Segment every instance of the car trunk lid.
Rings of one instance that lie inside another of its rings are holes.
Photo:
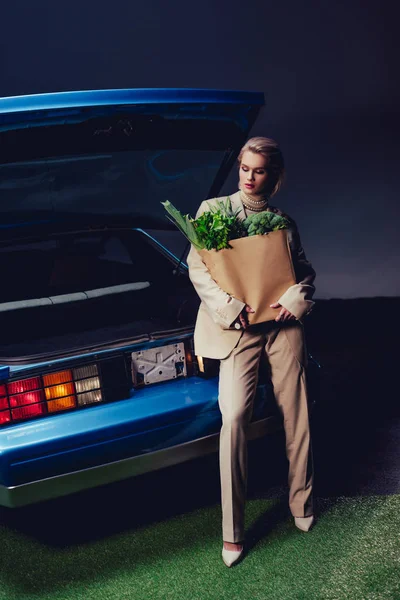
[[[69,355],[74,352],[99,349],[124,341],[128,343],[143,336],[193,325],[197,299],[182,266],[177,267],[187,242],[167,221],[161,202],[168,199],[183,211],[193,214],[202,200],[217,195],[264,102],[263,95],[258,93],[183,89],[136,89],[69,92],[0,99],[0,260],[3,285],[0,294],[1,363],[25,363],[35,357]],[[159,241],[168,239],[168,249]]]

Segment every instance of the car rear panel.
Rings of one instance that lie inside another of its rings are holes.
[[[221,424],[217,401],[217,378],[207,380],[194,377],[136,390],[124,400],[40,419],[3,428],[0,432],[0,449],[1,457],[0,482],[6,486],[13,486],[54,476],[63,473],[75,471],[93,466],[174,446],[208,434],[217,432]]]
[[[101,244],[96,255],[88,242],[95,242],[93,231],[106,231],[99,241],[108,243],[110,230],[132,229],[145,236],[148,229],[163,231],[169,227],[160,201],[171,199],[182,211],[193,213],[202,200],[218,194],[264,102],[263,94],[233,91],[178,89],[141,89],[70,92],[0,99],[0,249],[3,260],[12,257],[0,300],[4,322],[10,324],[15,315],[16,324],[2,348],[0,360],[1,410],[13,419],[11,402],[13,383],[35,376],[45,386],[46,375],[91,364],[98,366],[103,401],[87,406],[75,405],[69,410],[24,421],[6,422],[0,427],[0,503],[9,506],[25,504],[91,486],[85,479],[98,468],[114,469],[119,462],[143,461],[170,449],[211,437],[215,440],[221,426],[217,377],[202,378],[197,370],[177,370],[175,379],[152,383],[158,378],[131,376],[132,360],[144,365],[138,351],[191,340],[194,321],[189,315],[184,285],[179,285],[174,274],[163,287],[169,296],[176,295],[179,301],[165,307],[165,315],[149,309],[135,335],[97,335],[101,328],[116,324],[107,322],[92,328],[97,337],[90,342],[88,332],[92,315],[81,315],[82,331],[71,331],[72,312],[89,305],[88,299],[76,300],[76,295],[107,293],[111,304],[122,305],[121,286],[139,282],[143,287],[133,292],[138,296],[152,290],[157,301],[163,295],[146,273],[138,274],[150,255],[148,244],[133,253],[134,275],[125,276],[127,260],[119,255],[111,274],[119,279],[95,279],[92,259],[105,270]],[[154,240],[150,243],[166,258],[161,268],[153,268],[158,274],[177,268],[178,280],[188,279],[176,258]],[[56,328],[44,328],[46,319],[62,323],[64,306],[69,308],[64,314],[66,333],[77,337],[63,344],[61,333],[56,344],[49,341]],[[271,395],[265,386],[260,386],[252,420],[262,419],[268,412]],[[29,348],[21,314],[32,320]],[[104,299],[91,302],[100,315],[108,314]],[[68,490],[62,482],[72,474],[82,479]],[[43,298],[52,304],[53,313],[43,316]],[[83,247],[75,250],[69,236],[75,237]],[[26,255],[31,264],[23,276]],[[31,251],[33,243],[48,245]],[[83,281],[74,280],[75,273],[81,274]],[[121,476],[129,476],[130,463]],[[21,309],[21,302],[30,302],[29,307]],[[136,471],[152,470],[152,464]],[[14,504],[11,496],[16,491],[18,496]],[[51,486],[39,490],[41,483]],[[104,481],[114,480],[109,473]],[[164,466],[162,457],[156,465]]]

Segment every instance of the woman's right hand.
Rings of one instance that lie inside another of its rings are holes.
[[[252,313],[256,312],[248,305],[245,305],[238,317],[237,321],[241,326],[241,328],[245,329],[250,326],[249,325],[248,318],[248,313]]]

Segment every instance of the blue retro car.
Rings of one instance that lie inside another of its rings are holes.
[[[186,241],[166,219],[160,202],[168,199],[192,214],[203,199],[217,195],[264,102],[263,94],[189,89],[125,89],[44,94],[0,99],[0,497],[0,505],[14,507],[64,495],[150,471],[216,451],[221,420],[217,401],[218,364],[194,355],[192,341],[194,322],[199,302],[187,274],[185,259]],[[249,437],[258,437],[276,423],[272,393],[268,383],[260,381]]]

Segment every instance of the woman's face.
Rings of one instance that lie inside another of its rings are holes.
[[[240,188],[246,193],[250,195],[255,195],[264,193],[267,185],[268,175],[267,166],[268,160],[264,155],[255,153],[251,151],[244,151],[239,168],[239,178]]]

